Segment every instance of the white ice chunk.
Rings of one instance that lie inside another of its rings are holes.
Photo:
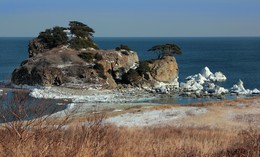
[[[259,90],[255,88],[255,89],[252,90],[252,94],[260,94],[260,91]]]
[[[226,76],[221,72],[217,72],[213,75],[215,75],[215,81],[222,82],[227,80]]]
[[[216,94],[227,94],[228,92],[228,90],[222,87],[218,86],[216,86],[215,90],[216,88],[215,93]]]
[[[244,81],[240,80],[239,81],[237,84],[233,85],[233,87],[229,90],[233,93],[236,93],[242,95],[246,95],[251,93],[250,90],[246,90],[243,84],[243,82]]]
[[[196,80],[190,79],[192,80],[188,80],[186,83],[182,83],[181,82],[180,87],[186,91],[199,91],[203,89],[203,86],[195,81]]]
[[[170,83],[158,82],[157,82],[154,87],[155,91],[158,93],[165,93],[163,94],[169,93],[170,90],[174,89],[179,88],[179,85],[178,78],[177,78],[175,79]]]
[[[207,66],[201,70],[200,74],[206,78],[209,78],[211,74],[212,76],[213,74]]]

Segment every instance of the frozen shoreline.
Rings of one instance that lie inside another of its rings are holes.
[[[73,89],[62,87],[25,87],[31,90],[30,95],[35,98],[58,99],[70,99],[76,103],[95,103],[93,102],[102,103],[110,103],[133,102],[140,102],[148,100],[152,100],[158,98],[158,94],[171,94],[171,86],[167,84],[161,83],[153,89],[128,88],[120,90],[113,90],[77,89]],[[189,97],[200,97],[207,96],[214,97],[222,96],[226,94],[247,95],[259,95],[260,91],[257,89],[250,90],[245,88],[243,83],[241,80],[231,88],[229,90],[215,84],[215,82],[222,82],[227,79],[225,75],[221,72],[217,72],[213,74],[208,67],[205,67],[200,73],[186,77],[186,82],[181,82],[179,86],[176,90],[175,93]],[[179,84],[177,80],[175,80],[174,85]]]
[[[141,102],[147,100],[152,100],[156,98],[157,97],[154,97],[149,93],[137,88],[122,90],[87,90],[73,89],[57,87],[45,87],[43,88],[36,88],[31,90],[30,95],[31,96],[35,98],[57,99],[70,99],[75,103],[116,103],[137,102]]]

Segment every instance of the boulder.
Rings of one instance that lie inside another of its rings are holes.
[[[178,66],[176,61],[174,57],[170,56],[166,56],[161,59],[156,60],[150,65],[150,69],[151,69],[150,73],[154,80],[161,82],[168,83],[170,83],[174,81],[178,76]]]
[[[126,84],[130,84],[133,86],[145,89],[152,92],[163,93],[167,93],[171,90],[173,90],[177,88],[179,88],[178,75],[178,66],[174,57],[172,56],[165,56],[165,57],[158,59],[139,62],[138,66],[134,66],[130,68],[130,69],[127,73],[123,75],[122,79],[122,83]]]

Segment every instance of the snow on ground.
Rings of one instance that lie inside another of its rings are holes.
[[[176,124],[177,126],[177,123],[175,123],[176,120],[190,116],[206,113],[208,109],[200,107],[176,107],[176,108],[161,110],[146,111],[142,112],[129,113],[123,114],[119,116],[109,118],[104,121],[108,123],[113,123],[117,125],[118,126],[125,126],[129,127],[140,126],[155,126]]]

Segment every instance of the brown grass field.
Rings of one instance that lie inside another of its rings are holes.
[[[146,127],[120,127],[113,124],[102,123],[105,118],[105,114],[94,114],[86,116],[84,123],[73,120],[68,116],[58,120],[47,116],[42,117],[26,121],[19,120],[7,122],[0,125],[0,156],[15,157],[110,157],[190,157],[249,157],[260,157],[260,146],[259,113],[259,98],[253,99],[244,99],[232,101],[222,101],[217,103],[201,104],[192,104],[196,106],[203,106],[208,108],[209,112],[205,114],[196,116],[192,116],[180,120],[179,123],[188,124],[198,124],[196,125],[183,125],[178,127],[170,124],[157,127],[152,126]],[[227,121],[227,117],[231,109],[235,115],[233,119]],[[170,106],[149,108],[149,110],[162,109],[170,108]],[[17,118],[19,113],[13,112]],[[253,123],[252,118],[256,120]]]
[[[125,128],[107,124],[102,124],[102,117],[92,117],[87,124],[70,127],[62,124],[49,126],[42,125],[37,121],[30,123],[13,122],[8,124],[2,125],[0,132],[0,156],[7,156],[31,157],[36,156],[55,156],[59,157],[72,156],[106,156],[124,157],[143,156],[189,156],[207,156],[211,157],[226,156],[243,156],[258,157],[260,152],[260,135],[259,131],[252,128],[245,130],[236,131],[234,130],[230,131],[205,128],[179,128],[167,126],[163,127]]]

